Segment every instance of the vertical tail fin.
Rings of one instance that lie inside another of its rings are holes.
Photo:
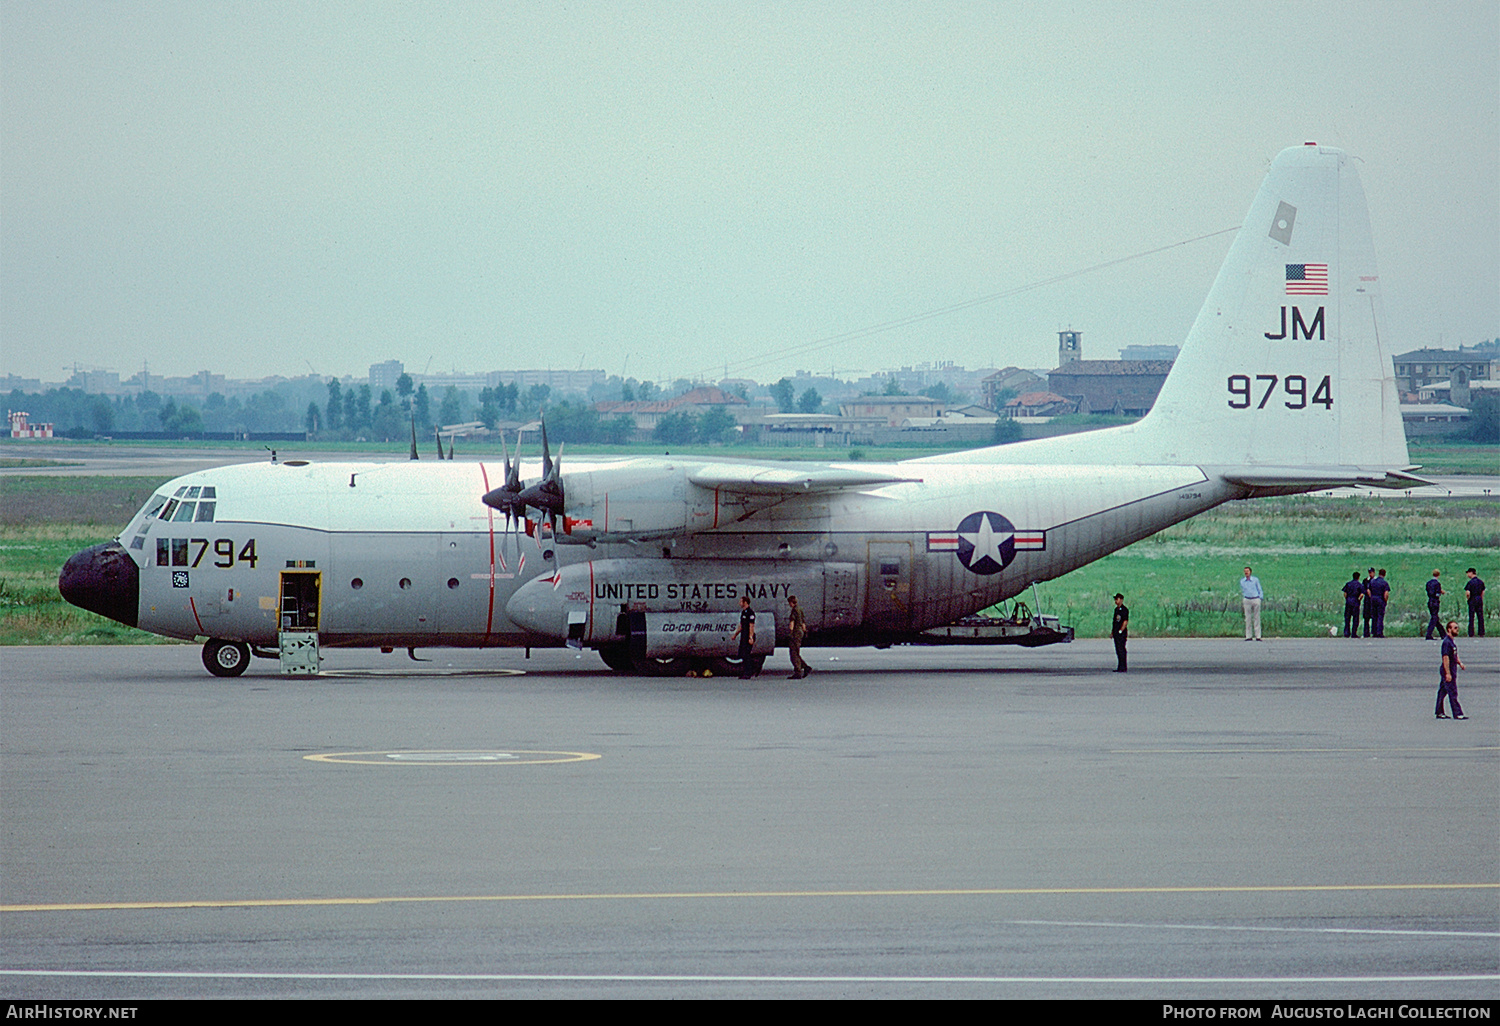
[[[1140,434],[1172,440],[1173,462],[1240,466],[1407,467],[1408,457],[1391,360],[1380,333],[1379,285],[1365,195],[1351,159],[1340,150],[1309,144],[1284,150],[1273,163],[1150,415],[1137,426]]]
[[[1340,150],[1308,144],[1284,150],[1274,161],[1149,415],[1132,425],[919,460],[935,462],[1167,464],[1213,467],[1230,479],[1249,485],[1374,484],[1405,488],[1413,479],[1400,474],[1409,464],[1391,357],[1380,332],[1379,283],[1364,192],[1350,158]]]

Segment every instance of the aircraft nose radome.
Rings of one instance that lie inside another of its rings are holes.
[[[63,598],[72,604],[133,627],[137,626],[139,599],[139,569],[118,541],[100,544],[78,552],[68,559],[59,575],[59,590]]]

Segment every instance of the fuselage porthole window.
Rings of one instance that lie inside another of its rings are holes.
[[[410,589],[412,583],[409,578],[402,578],[398,583],[400,589],[405,590]]]
[[[362,588],[364,584],[363,579],[356,577],[351,580],[350,584],[351,590],[358,590]]]
[[[450,589],[458,589],[460,581],[456,578],[449,578],[447,582],[447,587]]]

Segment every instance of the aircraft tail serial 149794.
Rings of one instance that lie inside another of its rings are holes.
[[[1413,485],[1392,368],[1381,337],[1379,288],[1364,192],[1349,156],[1311,143],[1276,157],[1150,414],[1127,426],[887,464],[788,464],[673,457],[554,462],[546,449],[539,475],[516,462],[258,463],[192,473],[166,483],[114,541],[77,553],[60,572],[60,592],[72,603],[152,633],[205,640],[204,665],[223,677],[243,672],[253,650],[293,661],[301,644],[315,673],[320,647],[590,646],[617,670],[672,674],[731,658],[740,597],[758,612],[754,664],[789,637],[787,596],[798,596],[811,645],[896,644],[990,606],[1227,501],[1345,486],[1404,488]]]

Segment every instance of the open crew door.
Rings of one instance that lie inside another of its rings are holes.
[[[320,594],[321,574],[316,571],[283,571],[280,576],[280,599],[278,613],[278,638],[282,673],[290,675],[316,675],[320,669],[320,655],[318,645],[318,628],[320,617]]]

